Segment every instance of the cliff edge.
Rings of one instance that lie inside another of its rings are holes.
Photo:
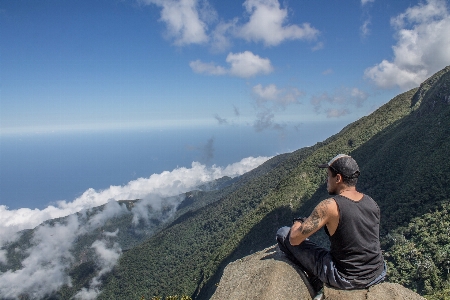
[[[297,267],[288,259],[284,255],[275,245],[231,263],[225,269],[223,275],[211,300],[236,299],[255,299],[302,300],[311,299],[314,297],[312,288],[301,270]],[[357,300],[361,299],[378,300],[398,300],[402,299],[415,300],[422,300],[426,299],[416,293],[398,284],[392,283],[382,283],[368,289],[347,291],[325,287],[323,295],[325,300],[344,300],[348,299]]]

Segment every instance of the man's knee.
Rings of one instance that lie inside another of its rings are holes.
[[[290,227],[285,226],[278,229],[276,236],[276,239],[284,241],[288,236],[289,235]]]
[[[287,239],[289,235],[290,227],[285,226],[283,227],[282,227],[277,231],[276,238],[278,244],[280,248],[284,253],[286,250],[285,240]]]

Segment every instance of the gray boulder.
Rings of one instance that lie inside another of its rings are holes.
[[[211,300],[242,299],[248,300],[257,299],[259,300],[264,299],[278,300],[285,299],[294,300],[311,299],[313,291],[304,274],[288,259],[284,255],[278,248],[278,246],[272,246],[231,263],[224,270],[223,275]]]
[[[277,246],[272,246],[231,263],[225,269],[223,275],[211,300],[225,300],[229,299],[238,300],[257,300],[272,299],[283,300],[309,300],[314,297],[313,290],[306,278],[303,272],[288,259],[284,255]],[[426,299],[410,290],[398,284],[392,283],[382,283],[367,289],[346,291],[325,287],[322,299],[329,300],[345,300],[349,299],[356,300],[388,300],[404,299],[413,300],[424,300]]]

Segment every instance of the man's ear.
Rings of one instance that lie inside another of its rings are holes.
[[[336,183],[338,183],[342,182],[343,179],[341,174],[337,174],[336,177]]]

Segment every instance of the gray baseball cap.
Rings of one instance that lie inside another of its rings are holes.
[[[351,179],[353,178],[357,178],[360,174],[359,167],[355,160],[350,156],[345,154],[339,154],[333,158],[327,163],[319,165],[317,166],[320,168],[329,168],[333,169],[336,173],[340,174],[344,177]]]

